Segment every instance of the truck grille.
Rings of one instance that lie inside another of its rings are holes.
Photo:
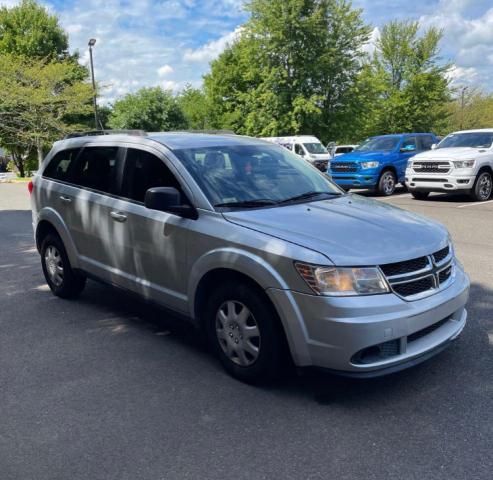
[[[333,162],[332,160],[331,165],[331,171],[334,172],[346,172],[353,173],[358,171],[358,164],[355,162]]]
[[[381,265],[380,267],[393,291],[398,295],[406,299],[413,300],[430,295],[447,286],[454,273],[454,264],[453,253],[449,244],[447,246],[427,256],[417,258],[405,261]]]
[[[450,164],[447,162],[434,162],[418,161],[414,161],[412,167],[415,172],[420,173],[448,173],[451,168]]]

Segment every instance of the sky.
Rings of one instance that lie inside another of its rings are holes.
[[[242,8],[242,0],[42,0],[49,11],[58,15],[62,25],[68,33],[71,52],[78,49],[82,64],[88,64],[89,58],[87,43],[89,38],[96,38],[94,57],[96,78],[102,87],[102,103],[112,103],[119,97],[145,86],[161,86],[178,92],[188,83],[199,87],[203,74],[208,72],[210,62],[234,39],[239,27],[249,18]],[[474,85],[493,92],[493,0],[380,0],[353,0],[353,6],[363,10],[363,19],[373,27],[373,40],[377,39],[382,25],[393,19],[418,19],[424,28],[434,26],[443,29],[444,35],[441,45],[442,60],[456,63],[450,75],[456,85]],[[0,5],[14,6],[18,0],[0,0]]]

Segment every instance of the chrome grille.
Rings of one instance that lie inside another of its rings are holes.
[[[450,163],[445,161],[443,162],[434,162],[418,161],[414,161],[412,166],[413,170],[417,173],[447,173],[450,171],[451,167]]]
[[[439,290],[448,286],[454,275],[454,265],[453,252],[449,244],[447,246],[427,256],[415,258],[410,260],[388,264],[380,265],[381,270],[385,276],[394,293],[406,299],[411,300],[419,299],[437,292]]]
[[[357,171],[358,171],[358,164],[355,162],[336,162],[332,161],[330,167],[332,172],[340,173],[342,172],[346,172],[353,173]]]

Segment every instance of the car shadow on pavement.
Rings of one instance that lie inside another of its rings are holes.
[[[436,395],[441,396],[440,390],[449,392],[451,388],[445,388],[444,383],[455,384],[460,381],[461,389],[474,388],[468,386],[470,378],[481,375],[477,368],[479,356],[482,363],[493,354],[493,320],[490,314],[493,309],[493,291],[478,284],[472,284],[471,295],[468,305],[469,319],[464,331],[457,341],[435,357],[419,365],[404,371],[382,377],[371,379],[356,379],[310,371],[295,372],[293,368],[288,368],[282,378],[270,384],[255,386],[276,397],[283,398],[308,396],[321,405],[343,405],[347,408],[359,408],[377,402],[386,401],[398,392],[402,394],[415,395],[416,390],[424,391],[437,390]],[[122,318],[134,328],[145,330],[153,334],[166,336],[166,341],[171,341],[180,348],[185,348],[190,355],[200,357],[200,361],[214,369],[221,370],[220,365],[209,353],[204,341],[197,330],[191,328],[189,322],[160,307],[118,289],[93,283],[82,295],[81,300],[95,307],[107,310],[110,304],[111,314]],[[492,376],[484,374],[483,384],[487,389],[493,386]],[[108,289],[114,290],[109,295]]]

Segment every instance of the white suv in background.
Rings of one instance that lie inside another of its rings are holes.
[[[461,131],[449,134],[435,148],[412,157],[407,164],[405,183],[411,194],[418,199],[425,199],[432,192],[461,192],[468,193],[476,201],[486,201],[491,197],[493,186],[493,129],[483,129],[477,130]]]

